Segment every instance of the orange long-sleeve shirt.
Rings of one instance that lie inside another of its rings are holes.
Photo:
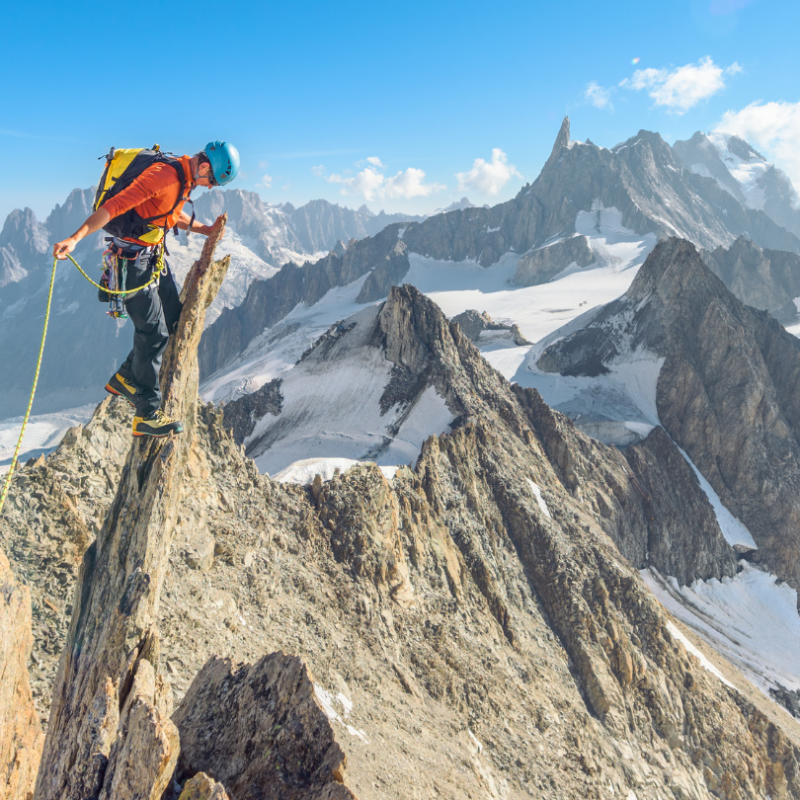
[[[190,156],[184,155],[179,159],[183,168],[186,181],[182,200],[175,205],[179,198],[180,182],[174,168],[164,163],[156,163],[147,168],[129,186],[103,204],[103,208],[114,218],[132,209],[145,219],[156,217],[150,224],[159,227],[172,227],[177,223],[184,205],[194,184],[190,164]],[[134,238],[129,241],[139,241]]]

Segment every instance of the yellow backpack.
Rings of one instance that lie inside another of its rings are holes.
[[[158,163],[166,163],[174,168],[181,185],[177,201],[168,213],[149,218],[143,218],[133,209],[112,219],[103,229],[111,235],[120,238],[136,239],[151,244],[156,244],[164,238],[167,228],[150,225],[155,219],[168,216],[184,198],[183,196],[186,182],[183,167],[179,159],[162,151],[157,143],[150,149],[141,148],[135,149],[112,148],[105,157],[106,164],[100,180],[93,205],[93,211],[99,209],[103,204],[126,188],[151,165]]]

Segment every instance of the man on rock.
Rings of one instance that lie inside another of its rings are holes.
[[[239,155],[234,145],[216,140],[196,155],[177,158],[162,156],[156,150],[143,152],[150,155],[150,163],[127,186],[103,199],[100,190],[95,204],[96,210],[73,235],[54,245],[53,255],[64,261],[80,240],[102,228],[113,234],[111,248],[118,259],[124,259],[127,274],[125,290],[133,290],[150,282],[156,262],[154,250],[164,245],[161,241],[170,227],[208,235],[214,227],[202,225],[182,209],[196,186],[209,187],[228,184],[237,176],[240,163]],[[161,359],[170,335],[176,329],[181,307],[172,275],[162,274],[158,281],[124,298],[125,309],[134,326],[134,339],[132,352],[104,387],[109,393],[124,397],[135,409],[133,436],[160,437],[183,432],[182,422],[168,418],[162,411],[159,378]],[[108,159],[109,165],[113,157],[113,150]]]

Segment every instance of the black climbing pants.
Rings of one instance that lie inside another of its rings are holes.
[[[125,309],[134,327],[133,348],[118,372],[126,381],[136,386],[136,416],[147,417],[161,407],[161,396],[159,378],[162,356],[168,342],[169,335],[176,329],[182,306],[172,273],[168,270],[161,275],[159,282],[144,289],[125,300]],[[145,252],[138,258],[128,260],[126,288],[130,290],[147,283],[152,274]]]

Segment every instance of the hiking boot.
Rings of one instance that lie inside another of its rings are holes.
[[[167,436],[171,433],[179,433],[183,432],[182,422],[173,420],[168,417],[159,409],[150,415],[146,417],[135,416],[133,422],[133,436],[149,436],[157,438],[162,438]]]
[[[135,407],[135,402],[136,388],[122,377],[118,372],[111,378],[105,386],[106,391],[113,395],[124,398],[130,405]]]

